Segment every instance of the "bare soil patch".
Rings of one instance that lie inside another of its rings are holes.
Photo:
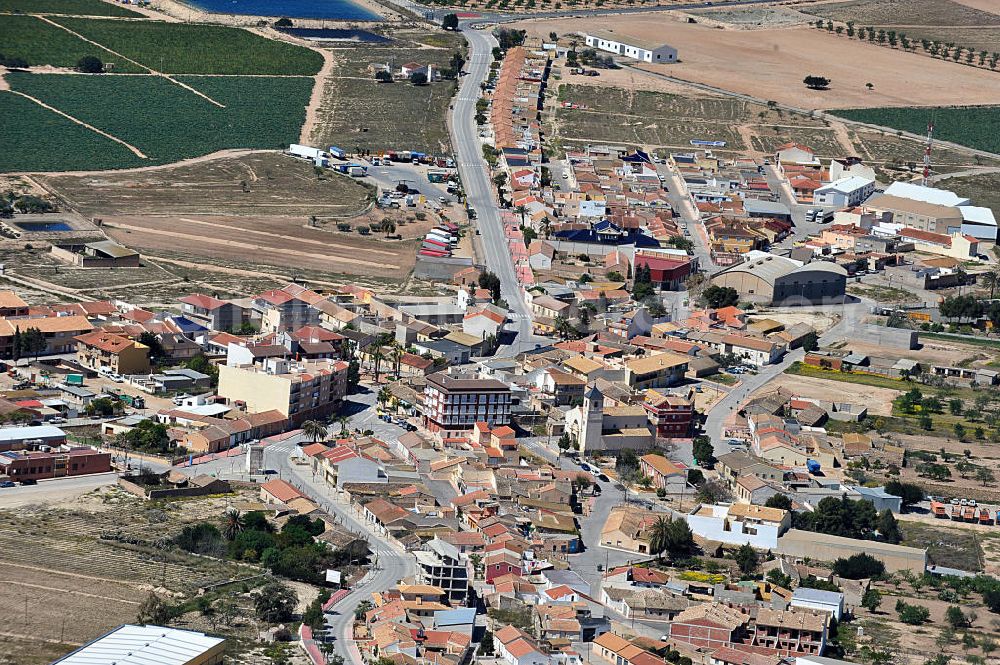
[[[255,264],[290,266],[335,272],[387,275],[405,274],[413,267],[415,243],[384,242],[379,239],[368,239],[352,234],[336,234],[322,230],[303,227],[302,223],[283,218],[267,217],[246,218],[194,216],[186,217],[154,218],[143,216],[105,217],[105,223],[110,236],[119,242],[141,250],[174,250],[208,259],[222,258]]]
[[[90,217],[139,214],[148,215],[193,214],[240,215],[335,216],[354,215],[364,208],[368,190],[356,180],[327,171],[319,178],[311,163],[274,152],[261,152],[234,157],[225,157],[159,169],[119,173],[111,172],[97,174],[40,176],[36,178],[42,185],[56,194],[69,206]]]
[[[869,415],[891,415],[892,401],[900,392],[891,389],[855,384],[848,386],[838,382],[803,376],[781,374],[763,387],[757,394],[772,392],[776,388],[781,387],[792,392],[797,396],[817,399],[825,401],[844,401],[845,399],[854,403],[867,405]]]
[[[633,16],[527,21],[515,25],[545,39],[550,31],[564,33],[600,29],[611,29],[624,35],[671,45],[678,49],[680,62],[672,65],[641,65],[645,69],[686,80],[805,108],[846,108],[931,105],[949,105],[960,99],[965,104],[987,104],[1000,102],[1000,87],[995,85],[996,74],[838,37],[805,27],[757,30],[730,30],[683,23],[676,18],[657,15],[654,21],[648,16]],[[822,75],[832,80],[830,90],[818,91],[806,89],[801,82],[806,75]],[[875,86],[871,91],[865,87],[869,81]]]

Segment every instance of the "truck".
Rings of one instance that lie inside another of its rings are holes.
[[[336,146],[330,146],[328,149],[329,154],[334,157],[338,159],[342,160],[346,159],[346,151]]]
[[[429,170],[427,176],[429,182],[434,183],[441,183],[445,181],[448,175],[447,171],[435,170]]]
[[[422,256],[437,258],[447,258],[450,254],[447,252],[442,252],[438,251],[426,250],[422,249],[418,254]]]
[[[347,173],[352,177],[363,177],[367,175],[367,167],[357,164],[350,164],[347,169]]]
[[[457,242],[457,238],[449,235],[438,232],[430,231],[426,236],[427,239],[431,239],[446,243],[453,244]]]
[[[296,157],[312,160],[324,157],[324,152],[320,149],[298,144],[291,144],[288,149],[288,153]]]

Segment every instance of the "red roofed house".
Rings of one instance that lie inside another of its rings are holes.
[[[261,500],[267,504],[271,504],[278,503],[285,504],[294,499],[303,497],[302,493],[288,482],[280,479],[274,479],[263,484],[260,489]]]
[[[100,330],[94,331],[74,337],[77,343],[77,359],[80,364],[94,369],[109,368],[111,372],[119,374],[141,374],[148,373],[150,368],[148,347],[124,336]]]

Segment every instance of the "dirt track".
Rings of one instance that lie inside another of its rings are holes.
[[[623,35],[674,46],[678,49],[680,62],[672,65],[641,65],[646,68],[685,80],[705,84],[799,107],[822,109],[864,107],[1000,103],[1000,92],[996,73],[848,39],[805,27],[746,31],[709,28],[703,25],[680,23],[678,17],[655,15],[524,21],[513,25],[545,40],[550,30],[562,34],[599,29],[611,29]],[[823,91],[809,90],[801,82],[806,75],[824,76],[832,80],[831,89]],[[875,86],[870,92],[865,86],[869,81]]]

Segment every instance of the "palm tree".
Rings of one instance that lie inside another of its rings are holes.
[[[377,344],[373,344],[369,349],[369,355],[373,365],[374,381],[378,385],[381,363],[386,358],[381,346]]]
[[[337,420],[340,426],[340,433],[341,437],[346,436],[349,428],[349,418],[345,416],[340,416]]]
[[[521,221],[521,226],[524,226],[527,209],[525,205],[519,205],[515,208],[515,212],[520,215]]]
[[[649,529],[649,549],[651,554],[655,554],[658,558],[662,558],[662,553],[667,549],[670,538],[671,525],[669,519],[661,515]]]
[[[384,409],[386,404],[392,399],[392,394],[388,386],[387,386],[380,389],[377,395],[377,401]]]
[[[222,532],[226,539],[232,541],[245,530],[245,520],[241,512],[233,507],[225,511],[223,518]]]
[[[1000,285],[1000,267],[994,267],[994,268],[981,276],[983,286],[989,288],[990,292],[990,299],[993,299],[995,291]]]
[[[405,351],[399,344],[394,342],[390,354],[393,366],[394,377],[398,380],[400,377],[401,360]]]
[[[320,438],[324,439],[327,437],[328,433],[326,426],[321,422],[314,420],[307,420],[302,425],[302,430],[305,435],[311,438],[313,443],[316,443]]]

